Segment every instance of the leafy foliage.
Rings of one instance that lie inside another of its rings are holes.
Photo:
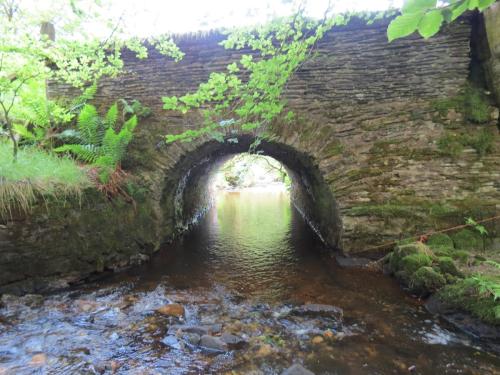
[[[291,76],[312,53],[312,49],[325,32],[335,25],[344,24],[348,18],[344,16],[326,17],[320,21],[312,21],[305,18],[299,10],[293,17],[280,18],[271,23],[254,28],[239,29],[231,32],[221,44],[227,49],[250,50],[254,53],[244,53],[239,60],[227,65],[225,72],[213,72],[208,80],[200,85],[197,91],[180,97],[163,97],[164,109],[177,111],[184,113],[194,109],[200,111],[204,120],[203,126],[195,130],[189,130],[177,135],[167,135],[166,139],[168,143],[178,141],[188,142],[200,136],[208,136],[220,141],[224,140],[226,129],[232,129],[233,133],[238,131],[251,132],[268,125],[283,112],[286,104],[282,94]],[[290,112],[286,117],[291,118]]]
[[[56,152],[69,152],[82,161],[98,167],[100,171],[99,176],[100,180],[104,183],[108,181],[111,173],[116,169],[124,156],[128,145],[133,138],[133,134],[138,122],[137,115],[134,114],[124,121],[122,125],[118,127],[118,104],[114,103],[109,109],[104,117],[101,117],[93,105],[86,104],[82,109],[77,120],[77,130],[69,130],[62,133],[60,137],[70,139],[73,143],[65,144],[55,149]]]
[[[389,42],[399,38],[405,37],[417,31],[424,38],[428,38],[436,34],[440,29],[443,23],[448,23],[453,21],[466,11],[477,9],[481,11],[487,8],[497,0],[447,0],[443,1],[431,0],[406,0],[401,10],[401,14],[392,21],[387,30],[387,35]]]
[[[32,86],[43,84],[46,80],[55,79],[82,88],[104,76],[117,76],[123,69],[122,51],[127,48],[136,53],[137,58],[145,58],[148,54],[147,42],[160,52],[177,60],[182,59],[182,53],[168,35],[144,40],[128,37],[122,20],[114,20],[110,13],[106,13],[105,2],[90,0],[71,1],[55,0],[48,3],[50,9],[44,9],[44,4],[32,4],[18,0],[0,0],[0,131],[6,131],[11,140],[15,161],[18,149],[16,133],[31,141],[40,141],[58,120],[59,114],[66,120],[63,110],[45,97],[39,97],[30,103],[20,97]],[[17,120],[16,115],[25,111],[35,115],[29,125]],[[95,28],[89,26],[98,23],[99,29],[106,36],[95,34]]]

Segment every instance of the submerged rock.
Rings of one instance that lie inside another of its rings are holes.
[[[180,343],[176,336],[170,335],[168,336],[167,336],[161,340],[162,343],[167,346],[174,349],[180,349],[181,347]]]
[[[222,334],[220,339],[226,344],[227,344],[228,348],[233,349],[240,349],[246,345],[248,343],[244,339],[238,336],[231,334],[225,332],[225,333]]]
[[[179,318],[184,317],[185,311],[184,307],[180,304],[172,303],[173,304],[168,304],[160,307],[155,311],[163,315],[174,317],[178,317]]]
[[[283,372],[282,375],[315,375],[315,374],[302,366],[303,365],[298,364],[294,364]]]
[[[322,304],[305,304],[298,307],[293,307],[290,313],[294,315],[305,316],[316,316],[329,317],[341,320],[343,315],[343,310],[335,306]]]
[[[200,342],[200,346],[211,351],[222,352],[226,352],[228,348],[225,342],[223,342],[220,338],[208,335],[203,335],[201,338]]]
[[[201,338],[200,335],[199,335],[195,333],[184,333],[181,337],[187,344],[193,346],[197,346],[200,342]]]

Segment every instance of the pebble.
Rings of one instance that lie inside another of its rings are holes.
[[[173,303],[174,304],[169,304],[162,306],[155,311],[163,315],[175,317],[183,317],[185,313],[185,310],[183,306],[179,304]]]
[[[227,351],[227,345],[220,338],[208,335],[203,335],[201,338],[200,342],[200,346],[206,349],[216,351],[223,352]]]

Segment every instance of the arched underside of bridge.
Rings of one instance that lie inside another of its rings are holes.
[[[173,169],[166,173],[162,195],[161,205],[164,216],[164,225],[174,226],[177,233],[183,231],[199,218],[213,202],[213,194],[210,190],[211,180],[222,165],[234,155],[248,151],[255,138],[249,135],[239,137],[237,143],[209,141],[197,147],[182,158]],[[265,155],[273,157],[284,165],[292,181],[291,197],[292,203],[325,244],[334,249],[341,249],[342,225],[338,207],[333,194],[311,157],[285,144],[277,142],[262,141],[258,149]]]

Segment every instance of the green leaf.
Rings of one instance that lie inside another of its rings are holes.
[[[435,8],[436,6],[437,0],[406,0],[402,8],[402,12],[403,14],[414,13],[422,12],[430,8]]]
[[[440,29],[441,25],[443,21],[443,16],[440,10],[436,9],[429,12],[424,15],[419,24],[418,29],[419,34],[424,38],[428,38],[436,34]]]
[[[478,4],[478,8],[481,12],[482,11],[487,8],[495,2],[497,0],[479,0]]]
[[[389,43],[395,39],[404,37],[409,35],[416,31],[419,24],[423,16],[423,13],[412,13],[410,14],[404,14],[397,17],[388,25],[387,33]]]
[[[479,0],[468,0],[468,10],[473,10],[479,6]]]
[[[178,102],[178,98],[174,96],[172,97],[163,97],[162,99],[164,104],[163,109],[168,110],[172,110],[176,109]]]
[[[465,0],[455,4],[451,9],[451,13],[449,17],[446,18],[447,22],[452,22],[466,11],[468,6],[468,2],[469,1]]]

